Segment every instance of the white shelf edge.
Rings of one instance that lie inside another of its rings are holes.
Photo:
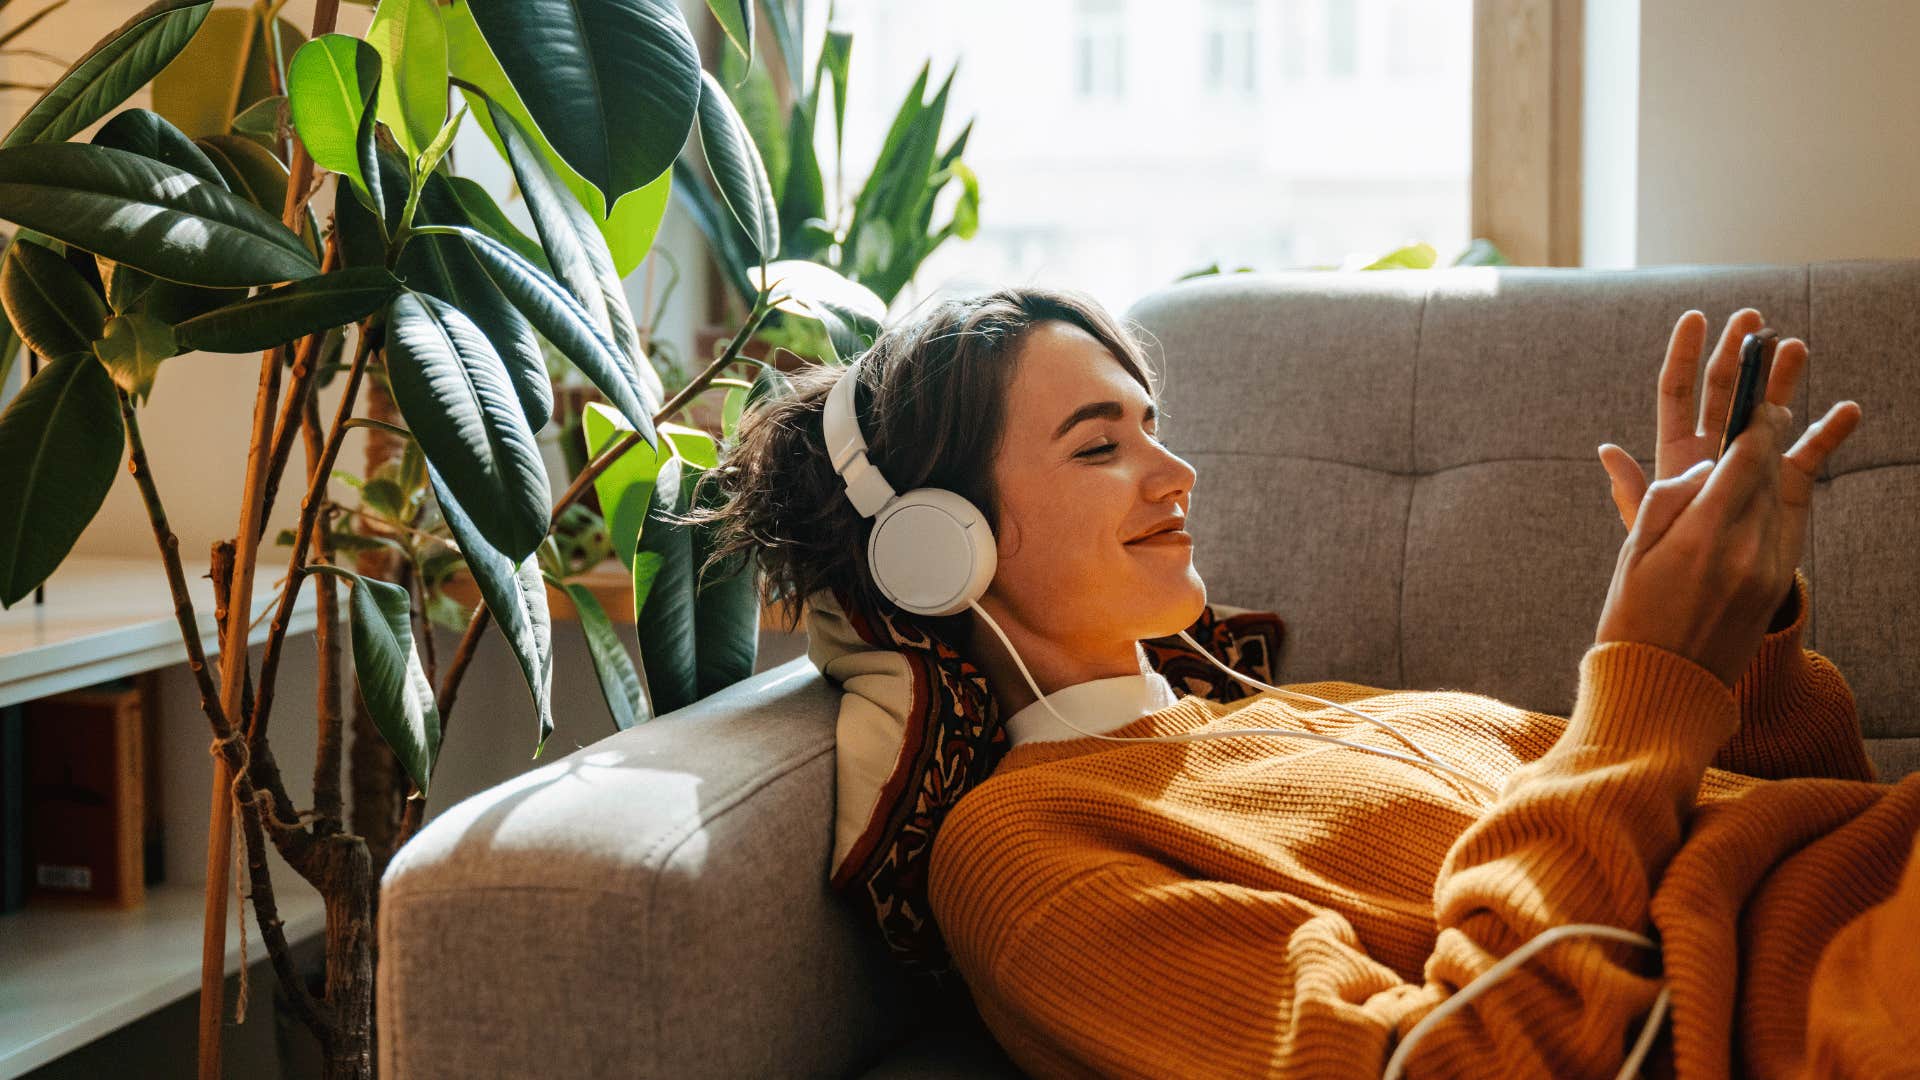
[[[77,934],[76,924],[98,917],[127,935],[141,929],[168,934],[168,954],[160,961],[166,973],[131,984],[109,965],[94,964],[89,970],[103,979],[117,979],[121,985],[89,995],[75,1007],[81,1010],[48,1029],[25,1033],[21,1017],[50,980],[72,990],[76,982],[73,970],[48,971],[60,951],[35,942],[22,950],[31,952],[23,968],[10,964],[0,975],[0,1080],[20,1076],[199,991],[204,885],[195,883],[153,885],[148,891],[147,907],[133,912],[31,909],[0,917],[0,941],[12,940],[5,952],[14,955],[21,939],[36,932],[36,925],[58,920],[63,937]],[[324,906],[319,894],[302,883],[275,898],[290,946],[324,930]],[[247,918],[249,968],[261,963],[268,954],[249,904]],[[257,977],[250,984],[250,1009],[272,1008],[273,977],[269,974],[264,987]],[[239,938],[229,924],[224,970],[229,977],[240,970]],[[228,923],[232,923],[234,898],[229,898]],[[228,999],[223,1007],[230,1018],[234,1004]]]

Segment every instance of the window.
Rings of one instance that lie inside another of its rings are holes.
[[[1203,62],[1206,90],[1213,95],[1229,94],[1250,98],[1255,88],[1255,74],[1257,47],[1255,12],[1252,0],[1209,0]]]
[[[1341,78],[1354,76],[1356,69],[1358,28],[1355,0],[1327,0],[1325,12],[1326,20],[1327,73],[1330,77]]]
[[[1307,73],[1307,39],[1302,7],[1306,0],[1280,0],[1280,21],[1279,40],[1281,55],[1281,73],[1285,81],[1292,83],[1304,80]]]
[[[1119,99],[1124,95],[1124,10],[1121,0],[1077,0],[1075,40],[1076,92],[1080,98]]]

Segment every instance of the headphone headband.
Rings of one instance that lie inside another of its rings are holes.
[[[839,475],[856,510],[864,517],[873,517],[896,497],[896,492],[868,457],[868,446],[861,431],[855,409],[859,362],[857,358],[847,365],[828,393],[823,414],[823,426],[828,454],[835,473]]]

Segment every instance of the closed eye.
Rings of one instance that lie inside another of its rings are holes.
[[[1092,448],[1079,452],[1074,456],[1083,458],[1096,456],[1116,449],[1118,444],[1111,443],[1101,446]]]

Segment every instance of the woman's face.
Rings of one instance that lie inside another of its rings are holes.
[[[1158,424],[1150,394],[1095,337],[1073,324],[1051,320],[1029,328],[1010,383],[1005,432],[993,466],[999,498],[998,568],[989,592],[1032,632],[1060,646],[1093,655],[1115,643],[1172,634],[1192,624],[1206,603],[1206,587],[1191,562],[1192,541],[1183,528],[1196,470],[1157,441]],[[1148,543],[1137,538],[1178,518],[1180,530]]]

